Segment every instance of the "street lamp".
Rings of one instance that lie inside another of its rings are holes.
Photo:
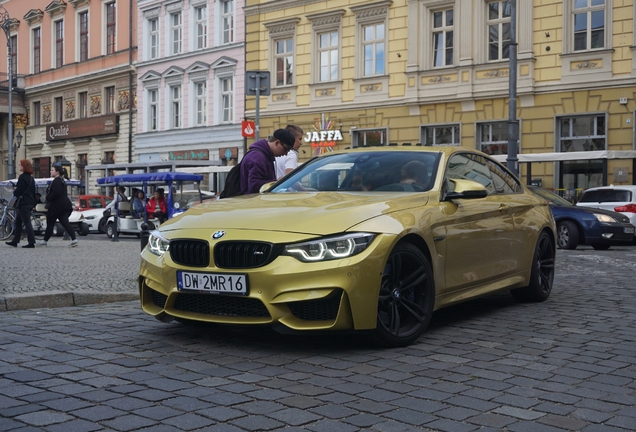
[[[8,136],[8,179],[13,179],[15,176],[15,159],[13,145],[13,119],[12,104],[13,80],[11,38],[11,28],[12,20],[9,14],[4,7],[0,4],[0,26],[5,33],[7,40],[8,70],[8,124],[7,128]]]

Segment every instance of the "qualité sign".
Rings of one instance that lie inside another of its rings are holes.
[[[119,125],[119,116],[115,114],[93,117],[77,120],[55,123],[47,126],[46,131],[46,141],[55,141],[66,140],[76,138],[82,138],[103,135],[117,134]]]

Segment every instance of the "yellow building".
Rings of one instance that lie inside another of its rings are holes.
[[[508,144],[509,57],[511,17],[511,3],[500,0],[337,0],[247,0],[245,11],[246,27],[246,71],[270,71],[271,94],[260,99],[260,136],[293,122],[309,133],[299,155],[302,161],[321,151],[368,145],[427,145],[450,144],[481,149],[505,162]],[[519,120],[519,155],[521,176],[542,179],[543,186],[564,189],[569,193],[601,184],[635,184],[636,153],[634,126],[636,103],[636,11],[631,0],[517,0],[517,116]],[[247,117],[255,116],[255,96],[246,96]]]

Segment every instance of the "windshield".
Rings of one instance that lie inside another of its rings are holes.
[[[396,151],[392,152],[373,152],[356,151],[348,153],[330,155],[312,159],[271,190],[274,193],[306,191],[378,191],[419,192],[429,190],[432,186],[439,159],[439,153],[429,152]]]
[[[604,202],[627,202],[631,201],[631,193],[629,190],[613,189],[600,189],[596,190],[591,190],[585,191],[581,198],[580,198],[579,202],[595,202],[599,203]]]
[[[548,190],[541,188],[536,188],[532,187],[534,188],[530,188],[532,192],[544,199],[551,205],[556,206],[564,207],[569,206],[573,206],[573,204],[556,194]]]

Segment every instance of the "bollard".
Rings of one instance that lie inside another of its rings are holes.
[[[150,232],[149,233],[148,224],[144,221],[141,225],[140,242],[142,252],[146,245],[148,244]]]

